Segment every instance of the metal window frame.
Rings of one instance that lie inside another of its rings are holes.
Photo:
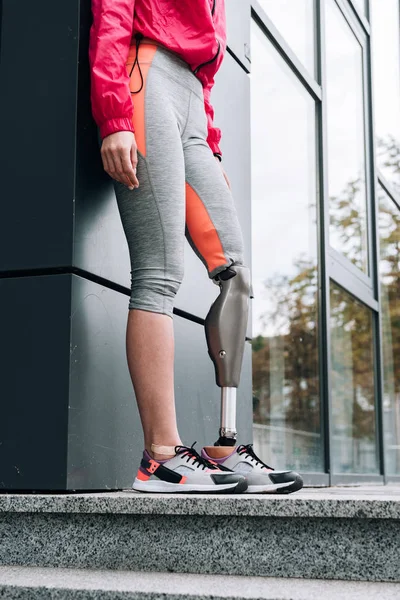
[[[384,412],[383,408],[384,388],[383,334],[382,311],[380,310],[377,316],[376,325],[377,330],[376,334],[378,343],[376,349],[377,360],[379,365],[379,384],[380,402],[379,411],[382,460],[382,471],[384,478],[384,483],[386,484],[392,481],[400,482],[400,475],[388,474],[386,470],[386,454],[387,450],[384,441]],[[379,214],[378,187],[381,186],[400,213],[400,198],[381,174],[377,168],[375,155],[374,163],[376,176],[375,213],[376,211],[376,247],[377,267],[376,271],[377,277],[377,293],[380,306],[382,306],[380,301],[381,295],[380,274],[379,270],[380,256]]]
[[[361,27],[345,0],[331,0],[332,3],[336,5],[361,48],[362,72],[362,97],[364,113],[363,125],[364,137],[365,190],[366,208],[366,220],[367,250],[368,272],[366,273],[357,267],[348,259],[343,255],[335,251],[333,247],[330,247],[330,253],[332,257],[338,259],[348,270],[352,270],[359,278],[372,286],[373,260],[374,259],[371,246],[372,226],[371,201],[372,201],[372,187],[373,183],[369,167],[372,155],[369,146],[369,140],[371,128],[371,105],[369,101],[368,78],[368,35],[365,30]],[[322,6],[326,0],[320,0]],[[326,36],[324,35],[323,43],[325,44]],[[358,270],[354,272],[354,267]]]
[[[357,5],[354,0],[348,0],[348,2],[353,11],[354,11],[363,27],[368,34],[370,33],[370,24],[369,20],[370,16],[369,5],[369,0],[364,0],[365,4],[365,14],[361,11]]]
[[[283,60],[303,85],[315,102],[316,167],[317,213],[317,241],[318,275],[320,282],[322,278],[321,269],[323,262],[323,255],[321,251],[323,240],[320,223],[322,218],[320,189],[321,185],[320,150],[320,111],[322,104],[322,90],[318,81],[318,39],[317,26],[318,0],[314,0],[314,19],[315,63],[316,79],[312,76],[299,60],[266,13],[257,0],[251,0],[251,16],[255,23],[262,31]],[[328,424],[328,416],[323,398],[325,397],[325,384],[327,373],[325,367],[327,363],[322,354],[325,347],[322,321],[324,313],[321,303],[321,285],[319,285],[318,296],[318,323],[319,367],[320,411],[320,428],[323,439],[324,454],[323,458],[324,472],[306,472],[302,474],[305,485],[326,487],[330,485],[329,468],[330,458],[326,432]]]
[[[373,76],[370,15],[370,0],[365,1],[365,15],[352,0],[334,0],[362,49],[362,73],[365,149],[365,180],[367,203],[367,223],[369,271],[367,275],[329,245],[329,207],[327,133],[326,78],[326,29],[325,0],[314,0],[314,31],[315,75],[311,74],[297,57],[257,0],[251,0],[251,16],[298,79],[314,100],[316,108],[316,128],[317,226],[319,285],[319,296],[318,319],[321,434],[323,439],[325,473],[304,473],[305,481],[310,485],[335,485],[364,482],[371,483],[381,483],[400,482],[400,475],[388,475],[385,470],[385,455],[383,421],[383,381],[382,324],[380,306],[379,257],[379,226],[378,185],[382,186],[400,210],[400,196],[378,170],[376,158],[374,111]],[[333,447],[331,373],[330,293],[331,280],[371,310],[373,327],[372,332],[373,343],[376,429],[376,443],[379,474],[347,474],[333,473],[331,460]]]
[[[263,31],[266,36],[280,55],[314,99],[321,101],[322,97],[322,91],[320,86],[313,76],[298,58],[284,38],[280,33],[257,0],[251,0],[251,9],[252,17]]]
[[[397,193],[392,186],[385,178],[383,174],[378,171],[378,182],[400,211],[400,193]]]
[[[386,475],[385,482],[385,484],[395,484],[399,485],[400,483],[400,476],[396,475]]]
[[[332,475],[331,480],[331,486],[350,485],[354,484],[358,485],[365,484],[385,484],[384,478],[382,475],[376,474],[377,475],[372,474],[348,473],[344,473],[342,474],[336,474]]]

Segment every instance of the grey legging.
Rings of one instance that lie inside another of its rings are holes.
[[[133,94],[134,114],[133,121],[138,149],[137,176],[140,184],[138,189],[130,190],[120,182],[114,182],[116,197],[129,248],[131,261],[131,296],[128,307],[172,315],[173,303],[183,276],[184,244],[185,234],[193,249],[205,265],[211,279],[231,264],[243,265],[243,241],[233,199],[220,167],[207,142],[207,121],[204,106],[202,84],[192,72],[186,62],[160,44],[149,43],[145,39],[139,47],[138,58],[143,79],[143,86],[140,92]],[[140,72],[136,64],[130,81],[131,91],[136,92],[141,86]],[[136,54],[136,47],[131,45],[127,66],[130,73]]]

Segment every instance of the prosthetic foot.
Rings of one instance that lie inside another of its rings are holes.
[[[220,288],[220,293],[210,309],[205,321],[205,329],[209,355],[214,364],[217,384],[221,389],[221,424],[219,432],[219,438],[214,446],[235,446],[237,434],[236,425],[236,394],[239,383],[244,351],[248,317],[250,290],[250,273],[247,267],[234,265],[217,275],[216,282]]]

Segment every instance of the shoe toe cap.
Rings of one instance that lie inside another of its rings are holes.
[[[287,483],[301,479],[300,475],[297,473],[293,471],[273,471],[269,473],[269,476],[272,482],[276,484],[281,483]]]
[[[211,477],[212,479],[216,485],[223,485],[236,483],[243,482],[245,481],[245,477],[236,473],[232,472],[231,473],[225,472],[222,474],[212,474]]]

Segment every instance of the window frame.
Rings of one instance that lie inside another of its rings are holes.
[[[386,476],[385,471],[385,456],[383,422],[383,373],[381,303],[379,277],[378,184],[382,185],[400,211],[400,198],[377,169],[375,137],[372,56],[369,0],[366,0],[365,16],[353,0],[333,0],[362,49],[362,75],[363,87],[367,214],[368,253],[369,271],[368,276],[329,245],[329,208],[327,136],[327,109],[324,91],[326,87],[326,63],[325,0],[314,0],[315,76],[310,73],[295,54],[257,0],[251,0],[251,16],[290,68],[293,74],[310,94],[316,103],[317,167],[318,192],[317,221],[319,296],[319,328],[320,400],[321,432],[323,440],[325,473],[304,473],[305,482],[311,485],[333,485],[365,482],[377,484],[400,481],[400,475]],[[332,473],[331,463],[332,447],[332,404],[330,364],[331,360],[330,342],[330,284],[331,280],[372,311],[376,429],[376,440],[379,463],[379,474],[372,475]]]

